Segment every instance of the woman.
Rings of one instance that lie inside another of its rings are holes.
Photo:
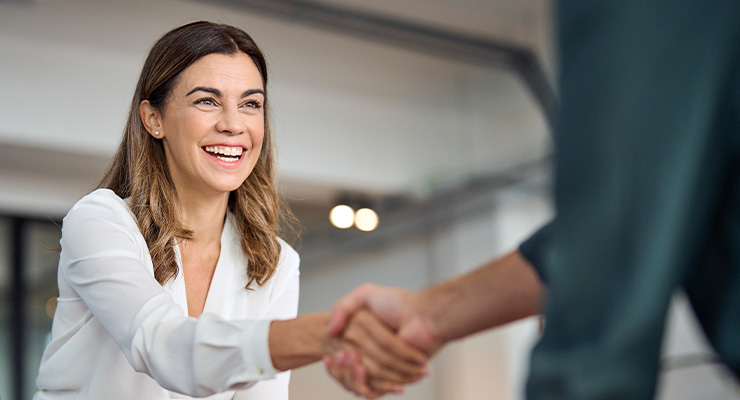
[[[164,35],[149,52],[134,95],[122,143],[99,188],[78,202],[64,219],[58,280],[60,293],[52,330],[52,338],[43,355],[35,399],[161,399],[210,396],[214,399],[287,399],[288,372],[278,373],[319,360],[324,356],[338,352],[349,362],[362,354],[365,369],[346,371],[360,383],[365,372],[385,383],[386,390],[419,378],[424,372],[424,355],[402,343],[368,313],[357,314],[341,339],[330,339],[327,333],[328,314],[310,314],[296,318],[298,295],[298,254],[278,237],[278,221],[282,211],[274,183],[273,144],[267,116],[266,65],[261,51],[246,33],[234,27],[199,21],[178,28]]]

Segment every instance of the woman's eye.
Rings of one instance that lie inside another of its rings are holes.
[[[260,101],[256,100],[248,100],[248,101],[244,103],[244,107],[253,109],[257,110],[261,108],[262,108],[262,104]]]
[[[217,104],[213,98],[203,98],[196,100],[194,104],[198,105],[211,106],[216,106]]]

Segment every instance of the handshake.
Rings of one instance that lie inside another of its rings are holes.
[[[432,320],[425,318],[423,292],[412,292],[402,289],[366,284],[357,288],[334,305],[329,320],[329,335],[335,339],[330,341],[329,355],[324,357],[324,362],[329,374],[347,389],[366,398],[377,398],[388,393],[402,393],[404,385],[417,382],[429,373],[427,361],[445,343],[432,326]]]
[[[529,262],[516,250],[468,274],[419,291],[411,291],[368,284],[362,285],[341,299],[334,305],[330,314],[307,314],[290,321],[274,321],[270,333],[270,347],[274,366],[279,370],[291,369],[323,359],[329,373],[348,390],[367,398],[376,398],[388,393],[400,393],[405,385],[418,381],[428,374],[427,362],[440,347],[449,342],[477,332],[539,313],[546,288]]]
[[[419,291],[410,291],[367,284],[359,287],[336,303],[329,317],[329,335],[351,346],[338,349],[324,360],[329,373],[347,389],[367,398],[376,398],[388,393],[399,393],[405,384],[416,382],[429,373],[425,363],[439,348],[450,341],[523,318],[539,314],[546,289],[535,270],[519,251],[515,250],[465,275]]]

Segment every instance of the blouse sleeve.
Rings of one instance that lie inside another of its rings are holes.
[[[150,375],[164,388],[193,396],[206,396],[226,390],[245,388],[257,380],[273,377],[277,372],[272,366],[268,344],[269,320],[228,321],[218,316],[205,314],[197,319],[185,316],[182,310],[154,279],[152,270],[144,261],[149,253],[124,202],[110,191],[96,191],[76,204],[64,219],[62,231],[60,268],[62,275],[117,344],[135,370]]]

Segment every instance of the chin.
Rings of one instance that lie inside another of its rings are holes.
[[[227,193],[230,193],[237,190],[241,185],[241,184],[237,185],[226,185],[219,188],[219,191]]]
[[[225,191],[232,192],[238,189],[239,189],[246,180],[246,179],[239,182],[231,183],[223,186],[225,190]]]
[[[218,180],[212,183],[212,187],[217,190],[223,192],[231,192],[236,190],[247,180],[248,176],[242,179],[241,177],[237,178],[233,176],[225,179]]]

